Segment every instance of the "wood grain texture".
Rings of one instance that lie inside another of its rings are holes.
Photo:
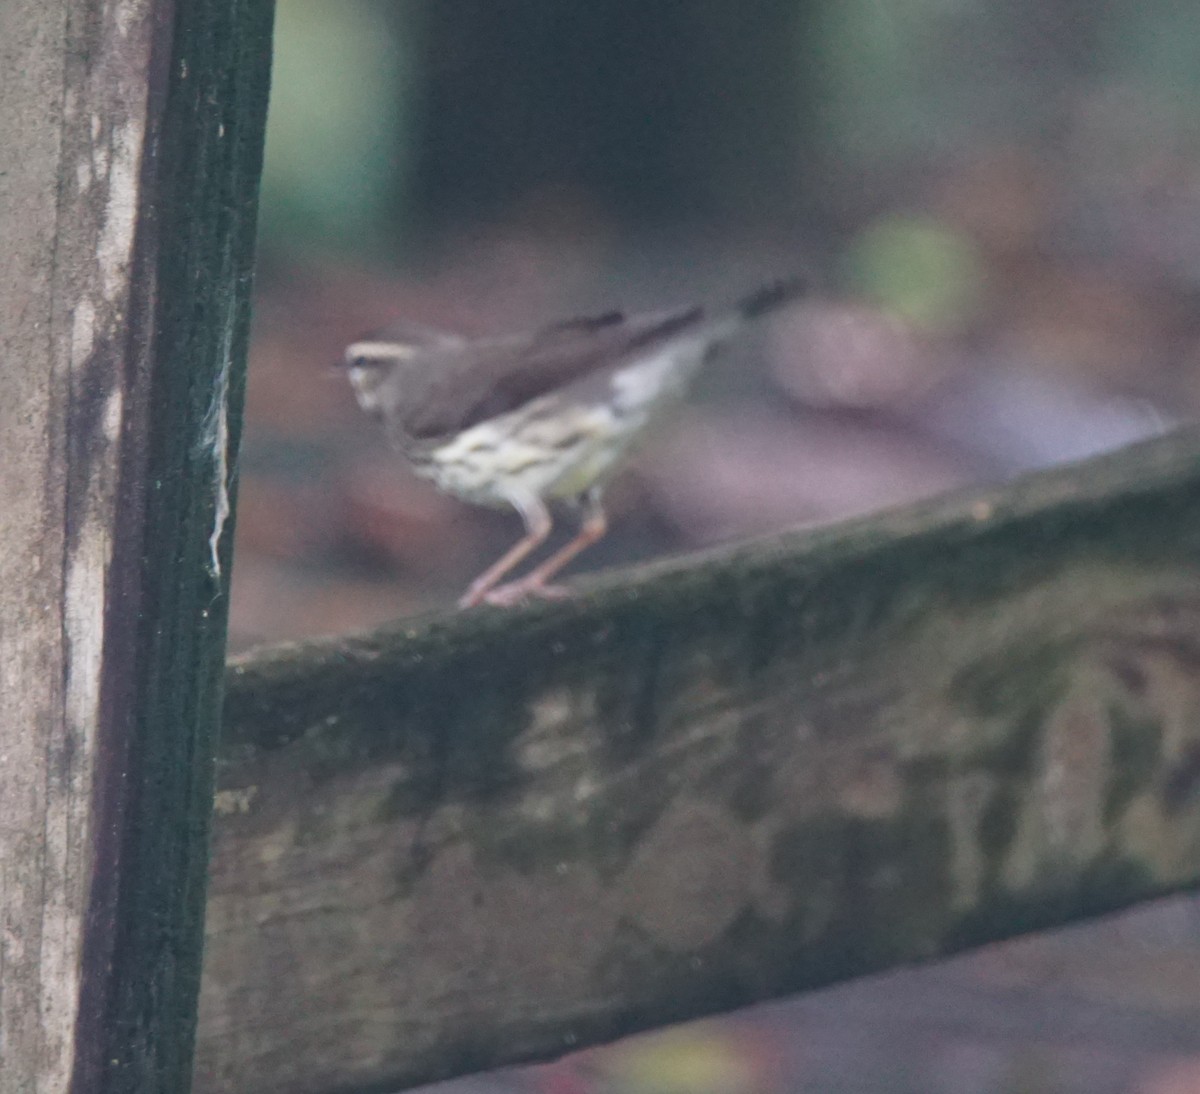
[[[570,602],[421,619],[362,636],[261,650],[229,668],[221,755],[197,1078],[204,1094],[380,1092],[460,1073],[524,1061],[1120,907],[1200,879],[1200,434],[1188,431],[1102,459],[974,495],[604,579]]]
[[[0,1089],[6,1092],[186,1091],[198,980],[211,763],[223,661],[230,487],[238,424],[253,223],[269,61],[270,5],[252,0],[207,0],[178,7],[166,0],[13,0],[0,6],[0,348],[0,512],[0,895]]]

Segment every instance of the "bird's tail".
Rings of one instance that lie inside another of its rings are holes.
[[[754,319],[786,305],[806,295],[809,290],[808,280],[800,276],[791,276],[770,282],[743,297],[734,305],[733,310],[738,317],[745,320]]]

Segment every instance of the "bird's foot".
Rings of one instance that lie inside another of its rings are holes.
[[[510,607],[534,597],[544,599],[560,600],[570,597],[571,591],[565,586],[548,584],[536,581],[517,580],[492,589],[483,595],[483,601],[493,606]]]
[[[460,609],[465,609],[477,606],[485,601],[487,594],[487,590],[472,585],[457,601],[457,607]]]

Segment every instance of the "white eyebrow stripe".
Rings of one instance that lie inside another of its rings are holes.
[[[417,352],[415,347],[401,343],[378,340],[367,340],[353,343],[346,347],[345,353],[347,360],[356,357],[379,358],[410,358]]]

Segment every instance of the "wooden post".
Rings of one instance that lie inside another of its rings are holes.
[[[271,10],[268,0],[9,0],[0,7],[0,582],[0,1085],[5,1094],[180,1093],[188,1090],[201,948],[212,761],[223,658],[230,537],[255,210],[268,77]]]
[[[197,1082],[203,1094],[344,1094],[381,1091],[532,1059],[1098,913],[1200,881],[1200,433],[1191,430],[1076,467],[842,526],[606,577],[566,602],[412,620],[366,635],[258,650],[231,665],[220,759]]]

